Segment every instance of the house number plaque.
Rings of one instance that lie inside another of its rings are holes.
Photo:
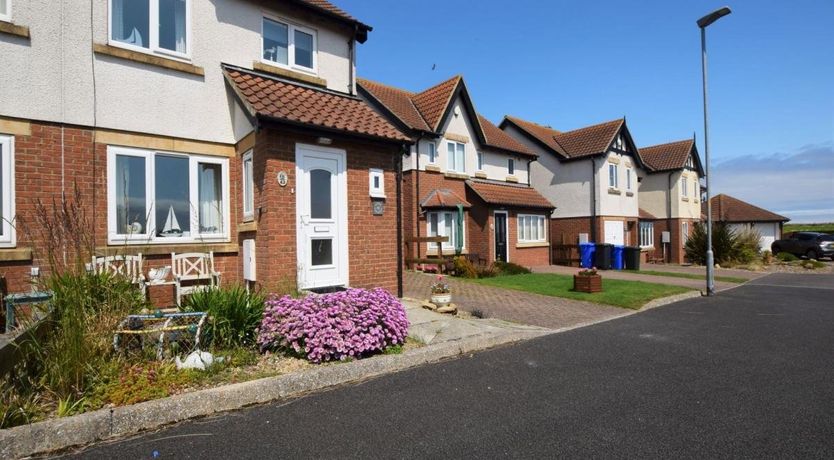
[[[279,171],[277,175],[277,179],[278,183],[281,187],[285,187],[288,183],[288,175],[286,171]]]

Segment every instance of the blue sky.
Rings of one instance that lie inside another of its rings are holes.
[[[566,130],[625,116],[635,140],[640,147],[690,137],[695,131],[703,157],[703,125],[701,96],[700,37],[695,19],[724,4],[708,2],[650,1],[565,2],[528,0],[503,1],[425,0],[335,0],[337,4],[374,28],[367,42],[359,47],[359,76],[413,90],[423,89],[458,73],[464,76],[478,110],[496,123],[507,113]],[[800,221],[834,221],[834,1],[747,1],[730,2],[734,13],[708,28],[710,121],[713,191],[727,193]]]

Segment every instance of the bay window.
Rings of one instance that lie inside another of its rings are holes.
[[[519,243],[541,243],[546,242],[546,220],[545,216],[539,215],[531,215],[519,214],[517,218],[518,224],[518,230],[517,234]]]
[[[262,21],[262,58],[266,63],[312,72],[316,71],[316,34],[314,30],[295,25],[288,22],[264,17]]]
[[[227,240],[229,235],[228,188],[228,159],[115,147],[108,147],[108,228],[109,242],[148,242],[152,243],[201,241],[206,240]]]
[[[427,233],[429,237],[443,236],[448,237],[448,241],[442,243],[442,250],[451,250],[455,249],[458,238],[458,230],[457,211],[437,211],[437,212],[427,212]],[[431,250],[437,250],[440,243],[434,243],[430,242],[427,247]],[[461,242],[461,247],[465,246],[465,237]],[[465,233],[465,223],[462,233]]]
[[[0,247],[13,247],[16,241],[15,238],[16,234],[13,224],[15,217],[15,211],[14,206],[15,202],[14,191],[15,193],[14,178],[14,150],[14,138],[11,136],[0,135]]]
[[[653,247],[654,243],[654,231],[653,222],[647,221],[640,221],[639,224],[639,233],[640,231],[639,243],[641,247]]]
[[[110,42],[115,45],[145,51],[162,53],[184,58],[188,58],[190,43],[190,10],[192,0],[110,0],[109,4],[110,10]]]
[[[463,173],[465,170],[465,146],[463,143],[455,142],[447,142],[447,152],[448,156],[447,161],[447,169],[450,171]]]

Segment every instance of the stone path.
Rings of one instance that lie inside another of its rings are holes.
[[[445,276],[453,291],[453,302],[462,310],[470,312],[477,310],[482,312],[489,318],[493,318],[552,329],[568,328],[630,314],[631,310],[591,303],[481,285]],[[430,285],[435,282],[436,275],[407,271],[404,275],[404,297],[420,300],[429,298]]]

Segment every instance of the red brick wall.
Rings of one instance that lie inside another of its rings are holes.
[[[589,238],[592,238],[591,231],[591,217],[575,217],[573,218],[559,218],[550,220],[550,239],[553,245],[567,244],[571,245],[578,244],[580,233],[587,233]]]
[[[347,150],[349,285],[356,287],[382,287],[393,293],[397,293],[397,241],[396,232],[397,216],[395,162],[400,147],[338,138],[334,138],[330,147]],[[257,136],[254,149],[255,209],[261,209],[255,234],[257,274],[259,281],[267,290],[284,289],[289,285],[294,287],[297,278],[296,215],[296,194],[295,153],[296,143],[316,144],[318,136],[293,130],[263,129]],[[384,215],[372,216],[368,176],[370,168],[383,169],[386,199]],[[287,172],[289,179],[287,187],[279,187],[276,177],[279,171]]]
[[[260,284],[268,290],[295,287],[296,276],[295,215],[295,149],[295,142],[316,143],[315,135],[265,129],[256,138],[254,171],[256,219],[261,208],[257,231],[238,234],[237,229],[242,215],[240,157],[230,158],[231,243],[240,246],[240,239],[254,237],[257,241],[257,273]],[[400,153],[397,146],[334,138],[333,147],[347,149],[350,285],[364,287],[381,286],[395,293],[397,288],[396,185],[394,157]],[[60,201],[62,169],[61,156],[61,126],[57,124],[31,122],[31,135],[15,135],[15,155],[17,248],[35,248],[31,261],[0,261],[0,275],[4,276],[9,293],[29,289],[30,267],[40,266],[42,275],[48,274],[48,264],[42,253],[43,244],[37,240],[31,224],[36,200],[49,203]],[[82,127],[64,126],[63,151],[64,192],[72,197],[74,183],[78,185],[85,211],[94,229],[95,247],[105,247],[107,242],[107,146],[93,141],[93,130]],[[385,171],[386,210],[383,216],[372,216],[368,191],[368,168],[379,168]],[[242,278],[242,264],[237,252],[215,254],[216,269],[222,273],[222,285],[238,283]],[[172,297],[171,287],[154,287],[150,295],[157,304],[170,304]],[[145,269],[170,264],[170,253],[146,256]],[[287,188],[278,186],[276,178],[278,170],[285,170],[291,178]],[[148,246],[118,246],[111,249],[122,253],[138,253]]]
[[[654,249],[650,254],[652,258],[661,259],[664,257],[664,245],[662,242],[662,231],[670,231],[670,237],[671,243],[666,245],[665,261],[669,263],[680,264],[687,262],[684,247],[685,241],[682,234],[682,222],[688,222],[690,235],[698,220],[688,219],[662,219],[654,221],[654,234],[655,240],[654,245]]]
[[[545,215],[548,213],[541,210],[529,209],[509,210],[508,230],[509,261],[524,266],[529,267],[549,265],[550,261],[550,246],[532,247],[520,247],[518,240],[518,214],[526,214]]]

